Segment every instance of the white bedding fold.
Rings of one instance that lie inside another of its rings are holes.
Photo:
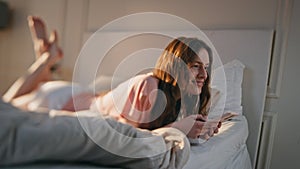
[[[153,131],[139,130],[128,125],[122,124],[110,119],[105,120],[93,117],[89,112],[80,112],[79,117],[73,116],[60,115],[50,116],[48,113],[42,114],[30,112],[23,112],[5,103],[0,100],[0,138],[1,142],[0,147],[0,166],[4,166],[19,165],[19,169],[24,164],[39,162],[86,162],[101,166],[115,166],[129,168],[182,168],[188,159],[190,151],[189,143],[185,135],[178,130],[173,128],[164,128]],[[141,141],[134,144],[129,140],[135,138],[145,138],[150,136],[152,140],[145,142]],[[113,147],[123,153],[122,155],[115,154],[106,149]],[[117,132],[110,133],[110,130],[105,125],[112,125]],[[99,146],[99,142],[104,142],[112,147],[103,147]],[[118,132],[129,137],[115,137]],[[132,157],[134,154],[139,156]]]

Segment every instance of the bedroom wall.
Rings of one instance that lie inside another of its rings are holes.
[[[12,15],[11,22],[8,28],[0,29],[0,76],[1,80],[0,91],[2,94],[16,78],[23,74],[27,67],[31,64],[34,59],[32,48],[32,44],[26,21],[26,16],[32,14],[42,16],[47,22],[47,26],[51,29],[56,28],[61,36],[60,42],[65,52],[63,77],[70,80],[72,73],[72,69],[81,46],[81,39],[80,34],[84,31],[92,31],[117,18],[129,14],[137,12],[153,11],[170,13],[187,19],[202,29],[250,28],[269,29],[278,29],[280,17],[278,14],[278,6],[285,7],[286,3],[294,2],[290,11],[286,11],[280,14],[286,17],[285,13],[292,14],[291,22],[286,25],[289,31],[286,50],[280,58],[280,63],[278,76],[281,83],[271,82],[271,84],[280,84],[274,87],[281,90],[276,96],[268,96],[266,103],[266,112],[271,112],[277,115],[277,119],[273,125],[274,131],[274,139],[268,140],[274,144],[268,151],[271,161],[262,165],[274,169],[286,168],[286,166],[294,166],[290,168],[300,168],[300,162],[297,158],[300,150],[299,120],[300,116],[297,105],[300,104],[297,97],[300,94],[297,88],[300,84],[300,79],[292,76],[300,74],[298,66],[300,62],[299,51],[300,26],[298,21],[300,16],[300,2],[296,0],[225,0],[221,1],[193,0],[184,1],[178,0],[150,1],[142,0],[123,0],[121,4],[119,0],[91,0],[87,1],[79,0],[6,0],[9,4],[12,11]],[[92,12],[97,11],[101,13],[101,17]],[[87,19],[82,21],[82,17]]]
[[[300,78],[297,77],[300,73],[299,65],[300,63],[300,47],[300,19],[299,21],[300,13],[300,1],[295,0],[293,6],[290,25],[288,38],[287,43],[286,54],[282,62],[283,66],[282,71],[282,75],[281,84],[279,87],[280,90],[279,97],[275,98],[268,98],[266,105],[266,110],[272,112],[277,112],[277,118],[276,129],[274,135],[274,139],[272,155],[272,159],[270,165],[270,169],[291,168],[295,169],[300,167],[299,155],[300,149],[300,135],[299,128],[300,130],[299,120],[300,116],[299,105],[299,100],[300,92],[299,88],[300,84]]]
[[[63,33],[65,11],[64,10],[66,1],[58,0],[53,0],[49,1],[45,0],[6,0],[3,2],[7,2],[11,10],[11,14],[9,22],[9,26],[6,28],[0,29],[0,74],[1,80],[0,91],[1,95],[13,82],[16,78],[20,77],[29,66],[33,62],[35,58],[33,50],[33,45],[31,40],[31,36],[28,28],[26,19],[28,15],[37,15],[41,16],[47,20],[47,26],[51,29],[56,28],[59,34],[62,35]]]
[[[1,30],[0,35],[1,62],[0,69],[1,76],[3,81],[0,87],[0,92],[3,93],[14,80],[21,75],[26,68],[31,64],[34,58],[32,48],[32,44],[28,27],[27,28],[26,17],[31,14],[38,15],[47,20],[47,26],[51,29],[56,28],[61,36],[60,43],[63,47],[65,51],[64,68],[64,77],[70,79],[72,73],[72,69],[81,46],[81,33],[85,31],[93,31],[99,28],[108,22],[122,16],[137,12],[153,11],[170,13],[181,17],[187,19],[202,29],[217,28],[215,29],[232,28],[262,28],[271,29],[274,27],[276,16],[276,0],[252,1],[246,0],[206,1],[190,0],[186,2],[179,0],[166,0],[162,2],[157,0],[151,1],[129,0],[123,0],[121,4],[118,0],[101,0],[91,0],[87,1],[79,0],[54,0],[50,2],[46,0],[2,0],[8,2],[12,11],[12,14],[9,27]],[[81,22],[83,17],[88,19]],[[94,12],[100,13],[100,16]]]

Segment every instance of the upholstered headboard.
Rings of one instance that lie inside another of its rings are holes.
[[[226,63],[234,59],[238,59],[245,65],[242,89],[242,98],[243,114],[248,118],[249,132],[247,143],[248,148],[252,162],[254,163],[257,155],[259,140],[260,129],[264,110],[265,98],[266,94],[269,65],[271,53],[272,38],[273,34],[271,30],[227,30],[223,31],[207,31],[207,34],[215,46],[223,62]]]

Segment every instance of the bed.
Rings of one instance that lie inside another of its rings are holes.
[[[198,145],[191,146],[191,155],[187,163],[184,167],[186,169],[199,168],[210,169],[214,168],[215,169],[251,169],[252,167],[247,147],[245,143],[248,136],[248,132],[247,121],[245,116],[240,116],[228,121],[224,122],[219,134],[216,135],[208,141],[202,144]]]
[[[264,110],[267,82],[273,37],[273,31],[265,29],[229,29],[225,30],[205,30],[203,31],[214,47],[220,57],[222,65],[215,65],[215,71],[220,67],[225,71],[227,83],[227,90],[228,111],[234,111],[240,113],[239,120],[234,120],[227,122],[225,126],[232,126],[220,133],[206,143],[200,145],[191,146],[191,153],[190,159],[187,163],[185,168],[254,168],[258,154],[260,129]],[[94,86],[94,90],[102,90],[103,85],[98,89],[97,80],[102,81],[109,87],[114,87],[123,80],[134,75],[138,72],[142,72],[147,68],[153,67],[157,58],[152,56],[158,56],[161,52],[160,48],[166,45],[170,39],[166,38],[165,35],[172,37],[185,36],[195,36],[195,32],[191,30],[186,31],[150,31],[145,35],[145,31],[106,31],[98,32],[91,37],[92,32],[84,32],[83,39],[84,44],[95,41],[99,44],[103,38],[107,45],[100,48],[106,52],[105,57],[97,55],[90,55],[83,50],[80,56],[91,57],[90,60],[100,60],[99,62],[92,64],[79,59],[76,76],[73,80],[84,82],[93,82],[95,76],[97,76]],[[88,65],[96,70],[89,72],[93,77],[89,77],[80,70],[86,66],[83,65]],[[220,82],[216,78],[212,85],[220,86]],[[91,48],[87,50],[95,52],[100,50]],[[219,153],[218,150],[223,151],[228,153]],[[125,65],[136,65],[129,67]],[[216,159],[220,163],[215,163]],[[112,44],[113,48],[109,48]]]
[[[220,132],[206,142],[194,145],[190,145],[186,137],[180,137],[181,149],[170,151],[161,156],[160,160],[161,168],[180,168],[191,169],[195,168],[208,169],[240,169],[242,168],[249,169],[255,166],[258,151],[260,128],[264,105],[272,39],[272,30],[207,30],[203,32],[208,38],[210,43],[214,45],[215,54],[220,55],[221,61],[213,68],[217,71],[219,67],[226,76],[226,85],[225,90],[228,92],[225,105],[222,109],[227,111],[234,111],[239,113],[239,115],[223,123]],[[87,41],[88,37],[91,37],[92,32],[86,32],[83,36],[84,42],[87,42],[78,59],[74,71],[73,81],[89,87],[98,92],[115,86],[126,79],[131,76],[145,71],[152,67],[157,57],[150,57],[149,54],[157,56],[170,39],[166,34],[171,37],[186,36],[193,36],[196,32],[190,31],[165,31],[162,37],[159,32],[152,31],[142,35],[140,31],[126,32],[121,31],[107,32],[98,32]],[[37,163],[22,164],[15,166],[10,166],[10,168],[108,168],[100,165],[94,165],[83,163],[69,163],[72,159],[67,158],[67,160],[59,161],[44,161]],[[169,139],[163,136],[169,132],[175,136],[182,135],[177,131],[164,131],[159,134],[160,139],[163,140],[162,145],[168,146]],[[216,80],[212,82],[214,87],[224,90],[221,81]],[[137,168],[143,166],[138,164],[131,166],[122,165],[126,168]],[[100,51],[104,51],[106,58],[95,54]],[[128,67],[129,62],[140,63],[133,67]],[[93,45],[87,45],[90,43],[99,44],[99,38],[101,46]],[[160,149],[153,145],[148,149]],[[146,131],[137,131],[142,133],[153,134]],[[101,61],[100,67],[98,62],[90,62],[96,60]],[[113,163],[108,157],[107,161]],[[27,160],[30,162],[35,162],[35,160]],[[125,56],[131,56],[125,60]],[[85,69],[88,64],[89,69]],[[2,156],[4,150],[1,149]],[[110,45],[114,45],[113,49]]]

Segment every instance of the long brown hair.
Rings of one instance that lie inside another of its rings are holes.
[[[203,48],[207,50],[209,57],[210,64],[207,70],[207,78],[202,89],[202,91],[199,96],[195,96],[202,98],[196,101],[200,103],[192,103],[196,105],[187,105],[190,112],[193,106],[198,105],[198,109],[197,113],[207,115],[210,97],[210,77],[212,58],[212,51],[210,47],[204,42],[196,38],[192,38],[180,37],[170,42],[156,62],[155,68],[153,70],[153,75],[160,80],[159,89],[163,91],[167,100],[167,104],[164,111],[159,118],[153,121],[150,128],[154,128],[163,126],[172,122],[176,120],[179,112],[178,105],[182,97],[180,91],[180,89],[185,87],[184,86],[180,86],[179,82],[180,78],[186,81],[190,80],[188,74],[188,68],[186,65],[193,62],[195,57],[198,57],[197,53]],[[154,108],[152,112],[155,111],[155,105]]]

